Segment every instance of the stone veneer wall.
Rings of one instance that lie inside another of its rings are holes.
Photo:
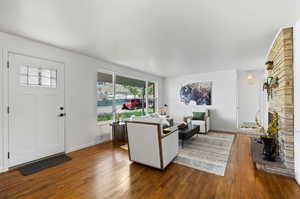
[[[274,67],[272,71],[267,74],[279,79],[279,87],[273,90],[273,96],[269,103],[269,111],[275,111],[280,115],[279,124],[279,146],[280,144],[279,151],[280,157],[286,167],[290,169],[294,169],[294,117],[293,113],[294,109],[293,94],[293,34],[293,28],[284,28],[278,35],[268,55],[268,61],[274,61]]]

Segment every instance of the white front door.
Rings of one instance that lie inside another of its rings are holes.
[[[8,165],[11,167],[45,157],[59,153],[64,152],[64,68],[64,64],[11,53],[8,56],[9,64],[9,151],[9,158]]]

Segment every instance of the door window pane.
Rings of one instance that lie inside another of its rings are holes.
[[[21,86],[32,87],[37,87],[52,88],[56,88],[57,84],[57,72],[56,70],[48,69],[43,69],[34,67],[26,66],[21,66],[20,69],[20,84]]]
[[[98,72],[97,77],[97,95],[96,93],[97,101],[97,120],[100,121],[106,121],[113,120],[113,87],[112,76],[113,75],[104,73]]]
[[[46,69],[42,69],[44,70],[41,70],[41,76],[47,78],[49,78],[50,80],[51,75],[51,71]]]
[[[56,79],[50,79],[51,83],[50,82],[51,88],[56,88],[57,86],[57,84]]]
[[[37,68],[27,66],[28,68],[28,76],[39,76],[39,69]]]
[[[24,75],[20,75],[20,82],[21,86],[27,86],[28,84],[28,78],[26,74],[26,76]]]
[[[46,87],[50,87],[51,85],[51,81],[50,80],[52,79],[45,77],[41,77],[41,86]]]
[[[39,77],[37,76],[28,76],[28,85],[33,86],[38,86],[39,84]]]
[[[26,66],[21,66],[20,69],[20,74],[22,75],[26,75],[27,77],[28,71],[28,67]]]

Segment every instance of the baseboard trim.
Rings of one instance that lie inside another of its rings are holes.
[[[296,179],[295,177],[296,181],[300,187],[300,180],[297,176]]]
[[[210,132],[223,133],[236,133],[234,134],[238,133],[236,131],[224,130],[211,130],[207,131]]]
[[[8,171],[9,170],[2,167],[0,167],[0,173],[4,173]]]
[[[71,147],[71,148],[66,150],[66,153],[69,153],[83,149],[88,147],[95,146],[95,145],[111,141],[109,140],[104,139],[102,140],[98,140],[88,143],[77,146]]]
[[[80,150],[91,146],[95,145],[95,142],[92,142],[88,143],[77,146],[72,147],[66,150],[66,153],[70,153],[71,152]]]

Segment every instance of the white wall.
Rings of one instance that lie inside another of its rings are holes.
[[[263,118],[263,113],[262,113],[264,105],[263,102],[263,93],[262,88],[264,76],[264,71],[262,70],[254,70],[250,71],[238,71],[238,123],[239,127],[243,122],[255,122],[255,118],[257,111],[261,110],[260,111],[261,113],[260,117]],[[250,80],[247,78],[248,74],[252,74],[254,78]],[[263,121],[261,121],[262,123],[263,125]]]
[[[59,61],[65,63],[66,107],[66,151],[71,151],[94,144],[101,141],[101,137],[102,131],[109,131],[109,127],[98,127],[96,124],[96,74],[98,70],[104,69],[117,72],[120,74],[127,75],[138,78],[158,82],[159,86],[158,91],[159,96],[162,91],[163,78],[132,70],[126,67],[119,66],[68,51],[60,49],[36,42],[3,33],[0,33],[0,49],[4,55],[1,64],[1,75],[0,110],[1,117],[0,126],[0,169],[5,168],[6,156],[3,151],[3,146],[4,132],[2,123],[5,115],[2,110],[4,103],[3,97],[4,93],[2,87],[4,75],[3,69],[7,59],[7,51],[12,51],[28,55]],[[162,103],[162,98],[159,99],[159,107]]]
[[[4,170],[4,157],[3,153],[4,153],[3,130],[3,104],[1,102],[3,102],[3,94],[2,96],[3,90],[3,81],[0,81],[0,173]],[[2,62],[3,55],[1,47],[0,49],[0,80],[3,80],[2,74],[3,74],[2,70],[3,60]]]
[[[180,97],[179,92],[181,87],[189,83],[204,81],[212,81],[212,106],[207,106],[211,111],[211,129],[215,130],[230,131],[236,131],[236,112],[237,104],[236,100],[237,76],[237,70],[229,70],[227,71],[222,71],[207,73],[203,73],[167,78],[165,86],[166,102],[168,105],[170,114],[177,122],[182,121],[183,117],[188,115],[192,115],[192,112],[200,109],[204,106],[186,105],[180,101]]]
[[[294,114],[294,122],[295,126],[294,137],[295,155],[294,153],[295,159],[295,176],[298,183],[300,186],[300,19],[294,27],[294,101],[295,105]]]

